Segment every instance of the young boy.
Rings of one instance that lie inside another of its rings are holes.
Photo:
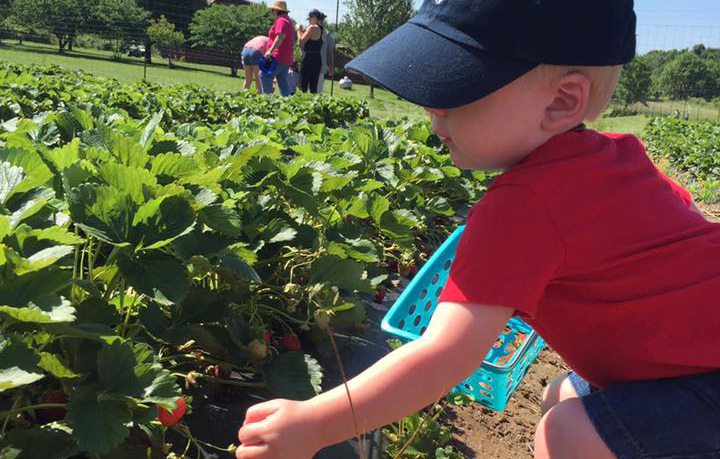
[[[640,141],[631,135],[601,134],[585,128],[582,121],[600,116],[618,81],[621,67],[635,55],[635,17],[631,0],[427,0],[416,16],[347,66],[403,97],[428,109],[435,133],[447,144],[454,163],[466,169],[499,169],[504,170],[470,214],[449,279],[428,329],[422,338],[395,351],[349,382],[355,417],[343,386],[303,402],[275,400],[252,407],[239,434],[238,458],[309,458],[322,447],[355,436],[357,427],[363,432],[380,427],[433,402],[476,369],[508,319],[515,314],[524,317],[576,372],[555,380],[544,393],[543,416],[536,433],[535,458],[720,458],[720,241],[720,225],[709,223],[695,210],[689,194],[663,176],[649,160]]]

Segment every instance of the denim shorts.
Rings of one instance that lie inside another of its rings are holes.
[[[241,59],[243,66],[258,66],[260,57],[262,57],[262,52],[249,48],[243,48],[241,55]]]
[[[666,379],[620,384],[601,389],[591,386],[573,371],[568,377],[576,391],[582,398],[583,405],[593,425],[610,450],[620,459],[650,458],[655,459],[703,459],[720,458],[720,370],[709,373]]]

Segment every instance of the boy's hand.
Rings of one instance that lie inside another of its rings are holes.
[[[236,451],[236,459],[282,459],[286,458],[309,459],[321,448],[319,440],[319,428],[313,420],[311,405],[306,402],[301,402],[279,399],[252,406],[247,412],[245,421],[238,434],[241,444]]]

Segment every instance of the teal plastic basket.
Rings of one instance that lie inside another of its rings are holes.
[[[476,401],[497,411],[503,411],[509,399],[521,381],[531,363],[535,360],[545,344],[538,334],[527,324],[518,317],[512,317],[482,364],[473,375],[455,387],[452,391],[471,395]],[[417,339],[425,332],[447,279],[455,256],[455,251],[465,226],[461,226],[453,233],[423,266],[415,277],[403,291],[384,318],[381,325],[382,329],[406,343]]]

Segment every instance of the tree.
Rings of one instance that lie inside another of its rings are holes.
[[[185,43],[185,38],[181,31],[175,31],[175,24],[168,22],[164,15],[157,20],[151,20],[150,24],[147,28],[147,35],[152,43],[160,53],[167,55],[169,67],[173,67],[172,59],[177,53],[177,49]]]
[[[343,36],[344,44],[348,45],[355,53],[360,53],[402,25],[414,15],[412,0],[347,0],[345,4],[349,10],[344,19]]]
[[[120,57],[122,44],[131,41],[144,39],[146,22],[150,14],[138,5],[136,0],[101,0],[95,10],[95,16],[98,26],[98,34],[104,38],[110,40],[113,44],[113,52],[116,59]]]
[[[9,16],[11,11],[10,4],[10,0],[0,0],[0,44],[2,41],[2,35],[4,27],[4,23],[5,19]]]
[[[635,59],[625,66],[616,91],[614,95],[614,101],[621,103],[626,107],[631,104],[639,102],[644,103],[649,99],[652,82],[652,76],[650,68],[645,62],[639,59]]]
[[[217,49],[231,56],[230,61],[231,75],[236,77],[239,64],[239,57],[245,43],[256,35],[267,33],[273,22],[273,17],[265,4],[252,4],[239,6],[214,5],[206,9],[200,10],[196,13],[190,26],[191,40],[195,46],[204,46]]]
[[[189,26],[196,11],[201,9],[207,7],[207,0],[184,0],[182,3],[165,0],[138,0],[138,5],[150,12],[154,19],[159,19],[164,15],[169,22],[175,24],[177,30],[185,36],[189,35]],[[145,47],[146,49],[145,60],[148,64],[152,63],[152,43],[149,37],[145,36]]]
[[[692,51],[695,54],[700,57],[703,57],[706,51],[706,47],[702,44],[697,44],[693,46]]]
[[[714,88],[714,93],[710,95],[710,98],[716,99],[720,99],[720,59],[713,59],[707,61],[707,65],[711,76],[715,81]]]
[[[343,37],[343,43],[350,47],[355,54],[359,54],[403,24],[414,15],[412,0],[347,0],[345,3],[349,12],[344,16]],[[370,97],[374,99],[374,87],[371,83],[370,92]]]
[[[658,81],[663,94],[671,99],[681,100],[685,100],[692,97],[700,97],[710,100],[717,91],[715,79],[706,60],[689,51],[686,51],[679,55],[674,60],[667,64],[661,74]]]
[[[59,53],[64,53],[65,48],[77,34],[87,26],[92,10],[96,3],[94,0],[12,0],[11,11],[17,22],[22,24],[31,29],[45,29],[58,38]]]

